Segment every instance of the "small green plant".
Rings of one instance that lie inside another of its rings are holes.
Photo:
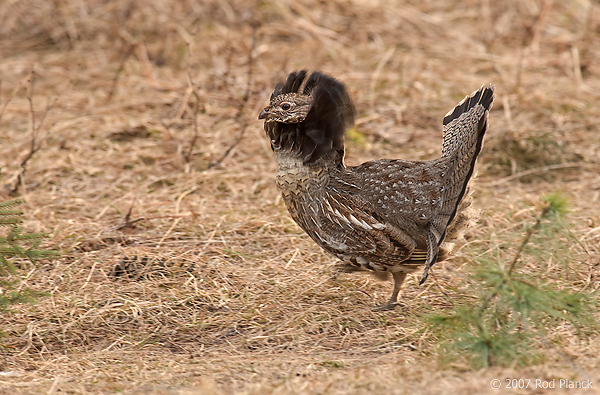
[[[26,260],[36,264],[39,259],[45,257],[55,257],[58,252],[39,248],[42,241],[47,235],[40,233],[23,233],[21,226],[23,213],[18,207],[22,202],[18,200],[11,200],[0,203],[0,310],[7,310],[11,304],[35,301],[37,297],[43,294],[25,288],[21,289],[18,285],[19,281],[19,269]]]
[[[593,296],[565,289],[561,289],[542,279],[545,257],[565,254],[567,249],[557,241],[565,240],[564,236],[571,241],[575,238],[568,229],[563,220],[566,210],[566,200],[556,193],[543,198],[545,202],[537,219],[527,230],[511,260],[503,259],[500,249],[505,249],[507,245],[499,245],[476,258],[477,270],[469,277],[473,285],[469,290],[473,292],[464,303],[456,304],[449,313],[428,315],[428,321],[440,340],[442,361],[449,362],[463,357],[469,360],[471,367],[477,369],[497,365],[504,366],[533,364],[541,361],[540,344],[549,344],[546,328],[551,328],[565,322],[570,323],[581,337],[588,331],[597,329],[595,318],[597,300]],[[524,257],[529,257],[527,269],[519,270],[519,265]],[[531,264],[532,257],[537,266]]]

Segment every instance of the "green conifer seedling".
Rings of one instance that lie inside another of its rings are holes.
[[[470,275],[469,296],[464,303],[457,303],[449,313],[429,315],[428,320],[441,342],[441,358],[445,362],[466,358],[475,369],[497,365],[504,366],[533,364],[541,361],[540,345],[549,344],[546,330],[567,321],[573,326],[583,340],[588,332],[598,330],[595,315],[597,311],[597,299],[595,295],[585,294],[569,288],[559,289],[543,275],[542,270],[532,270],[532,261],[542,268],[548,256],[563,256],[565,261],[569,260],[565,246],[557,241],[578,242],[565,224],[563,218],[567,211],[567,199],[557,194],[543,196],[544,204],[535,222],[527,228],[519,243],[510,242],[519,246],[511,257],[504,257],[500,249],[505,249],[509,243],[489,248],[476,259],[476,271]],[[521,268],[520,263],[526,257],[528,262],[527,268]]]

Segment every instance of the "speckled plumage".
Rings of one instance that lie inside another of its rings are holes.
[[[437,261],[445,258],[445,251],[439,249],[449,228],[456,224],[457,210],[465,205],[468,186],[487,126],[487,117],[494,98],[493,86],[483,87],[459,103],[443,120],[443,145],[441,158],[431,161],[410,161],[398,159],[385,159],[367,162],[358,166],[348,167],[344,164],[344,131],[352,125],[355,111],[351,100],[343,84],[323,73],[292,72],[284,83],[279,83],[272,95],[270,104],[258,117],[265,120],[264,126],[278,161],[277,186],[293,219],[317,244],[343,261],[342,270],[371,270],[377,272],[391,272],[396,283],[388,307],[392,307],[407,273],[425,266],[422,282],[427,278],[429,268]]]

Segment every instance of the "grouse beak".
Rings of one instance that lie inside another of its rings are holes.
[[[267,111],[268,107],[264,109],[260,112],[260,113],[258,117],[259,121],[261,119],[266,119],[270,113]]]

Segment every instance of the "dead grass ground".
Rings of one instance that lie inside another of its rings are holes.
[[[490,117],[491,127],[480,162],[475,199],[484,211],[479,225],[472,230],[470,242],[492,242],[497,235],[522,229],[535,215],[540,194],[561,191],[571,199],[573,230],[589,253],[572,265],[572,277],[561,283],[576,289],[599,290],[600,234],[600,8],[592,1],[428,1],[391,3],[377,0],[333,1],[155,1],[148,4],[124,0],[2,1],[0,4],[0,160],[3,200],[17,183],[21,162],[31,148],[31,118],[27,95],[32,69],[36,80],[31,97],[37,124],[52,103],[37,140],[42,147],[29,162],[18,194],[26,200],[27,230],[48,232],[63,258],[30,269],[22,285],[51,294],[34,305],[17,306],[2,318],[0,393],[453,393],[509,393],[490,388],[492,378],[590,379],[600,388],[599,348],[596,339],[581,343],[568,328],[553,328],[554,347],[547,347],[545,364],[525,369],[510,368],[471,372],[465,366],[439,367],[433,340],[418,317],[426,312],[443,310],[471,260],[467,242],[424,288],[409,280],[404,292],[405,307],[385,314],[371,312],[370,307],[386,299],[391,286],[366,276],[335,275],[330,267],[335,260],[319,250],[290,220],[274,186],[275,163],[257,117],[276,81],[292,70],[306,67],[327,71],[346,83],[358,108],[357,132],[348,143],[348,164],[381,157],[432,159],[440,152],[440,119],[462,97],[490,81],[497,85],[497,99]],[[557,389],[552,394],[575,392]]]

